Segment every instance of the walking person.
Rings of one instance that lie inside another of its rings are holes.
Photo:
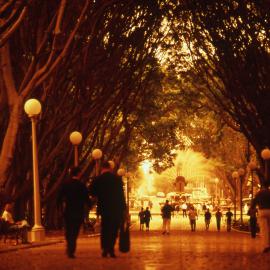
[[[217,211],[215,215],[216,217],[217,230],[220,231],[221,220],[222,218],[222,213],[218,207],[217,210]]]
[[[231,230],[232,220],[233,214],[230,209],[229,207],[228,210],[225,215],[226,217],[227,231],[228,232],[232,231]]]
[[[175,207],[176,215],[177,217],[179,214],[179,212],[180,208],[178,203]]]
[[[189,213],[188,211],[188,216],[190,221],[191,231],[194,232],[196,231],[196,224],[197,212],[195,208],[193,207],[195,206],[190,206]]]
[[[122,178],[112,173],[111,170],[110,163],[106,161],[102,163],[101,170],[101,175],[96,178],[92,183],[90,187],[90,194],[97,198],[97,210],[101,217],[101,238],[102,257],[107,257],[109,254],[111,258],[116,258],[114,248],[120,226],[124,219],[126,207]]]
[[[144,219],[146,227],[146,231],[150,231],[149,230],[150,219],[152,219],[151,213],[149,209],[149,208],[148,206],[144,212]]]
[[[251,205],[251,209],[256,209],[257,204],[259,208],[258,214],[258,218],[260,229],[261,234],[263,239],[263,245],[264,247],[263,252],[266,253],[270,252],[270,196],[269,183],[264,181],[262,184],[262,186],[261,190],[257,193],[252,201]]]
[[[143,231],[144,230],[145,216],[145,212],[143,206],[138,214],[138,216],[140,224],[140,231]]]
[[[172,206],[169,204],[169,200],[166,200],[165,204],[162,208],[161,210],[162,214],[163,222],[163,233],[161,234],[170,234],[170,228],[171,218],[171,214],[173,210]]]
[[[71,169],[70,178],[65,182],[60,190],[58,198],[58,207],[63,206],[64,208],[65,237],[67,244],[67,256],[70,258],[75,258],[76,243],[79,233],[80,228],[83,222],[85,213],[85,206],[88,207],[90,206],[90,201],[87,188],[80,180],[81,176],[80,170],[77,166]]]
[[[257,228],[257,214],[258,212],[256,208],[250,208],[247,213],[250,217],[249,221],[251,236],[252,238],[256,238]]]
[[[208,208],[205,212],[204,217],[205,215],[205,224],[207,232],[209,229],[210,224],[211,220],[211,216],[212,216]]]
[[[188,207],[186,203],[184,202],[181,206],[182,211],[182,215],[183,217],[187,217],[187,209]]]

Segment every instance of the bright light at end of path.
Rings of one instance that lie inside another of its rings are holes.
[[[149,174],[150,169],[152,165],[150,161],[146,160],[144,161],[143,161],[141,166],[144,173],[145,174]]]

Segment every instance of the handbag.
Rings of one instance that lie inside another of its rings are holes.
[[[130,238],[129,223],[125,221],[121,224],[120,228],[119,243],[119,251],[123,253],[126,253],[130,251]]]

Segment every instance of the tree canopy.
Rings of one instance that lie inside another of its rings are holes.
[[[8,0],[0,2],[1,23],[0,28],[0,126],[0,184],[13,199],[27,202],[31,197],[31,139],[30,122],[23,110],[23,105],[27,99],[35,97],[42,102],[42,111],[38,124],[39,160],[43,203],[51,202],[72,163],[73,150],[69,140],[69,134],[76,129],[82,133],[83,141],[80,147],[80,164],[90,171],[93,166],[91,155],[93,148],[101,148],[107,158],[124,162],[130,168],[145,158],[155,158],[155,169],[160,170],[169,167],[173,159],[172,149],[184,149],[189,146],[204,153],[206,157],[219,157],[226,163],[234,139],[239,137],[243,150],[247,140],[251,143],[258,155],[262,149],[270,144],[270,122],[268,110],[270,102],[269,79],[269,6],[267,0],[230,0],[212,1],[181,0],[133,1],[129,0],[77,1]],[[246,139],[228,129],[228,127],[244,135]],[[242,159],[239,153],[236,162]]]

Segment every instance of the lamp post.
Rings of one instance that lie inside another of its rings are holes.
[[[33,169],[33,187],[34,209],[34,225],[31,231],[31,241],[35,242],[45,240],[45,230],[41,223],[41,218],[40,195],[39,181],[38,162],[37,139],[36,133],[36,129],[37,119],[41,111],[41,105],[39,101],[35,99],[30,99],[25,102],[24,109],[28,116],[31,120],[32,130],[32,147]]]
[[[128,213],[129,211],[130,200],[129,197],[130,188],[130,184],[129,180],[130,182],[131,173],[129,172],[126,173],[127,183],[127,188],[126,186],[127,190],[127,201]]]
[[[126,174],[126,173],[125,169],[121,168],[120,167],[117,171],[117,175],[121,177],[125,176]],[[126,197],[125,195],[127,202],[128,205],[128,180],[126,183],[126,187],[125,191]]]
[[[239,177],[239,175],[237,171],[235,171],[232,173],[232,177],[234,181],[235,192],[234,197],[234,223],[236,220],[236,203],[237,191],[237,187],[236,182]]]
[[[117,171],[117,175],[121,177],[125,176],[126,172],[125,173],[125,169],[121,168],[120,167]]]
[[[215,185],[215,202],[218,206],[218,188],[217,187],[219,180],[220,179],[216,178],[214,179]]]
[[[75,131],[71,133],[69,138],[71,143],[73,144],[74,148],[74,166],[77,167],[79,163],[78,158],[78,146],[81,142],[82,140],[82,136],[80,132],[76,131]]]
[[[248,165],[249,168],[251,173],[251,198],[252,200],[254,196],[253,192],[254,193],[253,191],[254,187],[254,180],[253,173],[254,171],[257,167],[256,163],[254,161],[250,161]]]
[[[240,204],[239,202],[240,208],[240,222],[241,226],[243,224],[243,220],[242,205],[242,198],[243,192],[242,190],[243,178],[245,174],[245,170],[242,168],[241,167],[238,171],[240,182]]]
[[[101,158],[103,154],[101,150],[99,149],[94,149],[92,152],[92,156],[95,161],[95,176],[97,176],[99,171],[99,163],[98,163]]]
[[[263,158],[264,162],[264,181],[267,182],[268,180],[268,161],[270,158],[270,150],[267,148],[266,148],[262,150],[261,153],[261,157]]]

